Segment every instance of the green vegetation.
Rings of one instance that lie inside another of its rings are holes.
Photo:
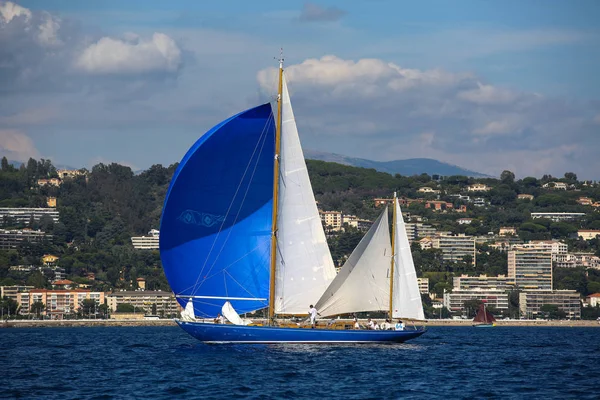
[[[48,197],[56,197],[61,222],[54,224],[50,217],[20,225],[8,219],[1,221],[3,228],[25,228],[40,229],[53,235],[53,240],[40,243],[23,243],[17,250],[0,250],[0,285],[25,284],[41,287],[50,287],[48,275],[38,271],[31,273],[8,270],[13,265],[41,265],[41,258],[45,253],[59,256],[58,266],[65,269],[67,278],[96,290],[123,289],[137,289],[136,277],[146,278],[146,288],[153,290],[170,290],[162,269],[158,251],[134,250],[131,244],[130,236],[145,235],[151,228],[158,228],[163,201],[176,164],[166,167],[155,165],[137,175],[129,167],[116,164],[98,164],[84,175],[64,180],[59,187],[49,185],[39,186],[36,180],[57,177],[56,169],[49,160],[30,160],[17,169],[3,159],[0,171],[0,207],[44,207]],[[337,210],[373,221],[382,210],[375,206],[373,198],[390,198],[395,190],[400,197],[411,199],[441,200],[452,204],[454,210],[465,205],[467,212],[436,212],[419,202],[413,202],[403,210],[440,230],[471,235],[486,235],[504,226],[517,228],[517,239],[525,240],[559,238],[567,242],[570,250],[600,254],[600,239],[585,241],[570,236],[579,229],[600,229],[600,213],[590,206],[577,204],[580,196],[600,201],[600,186],[579,181],[574,173],[566,173],[562,179],[546,175],[540,179],[529,177],[517,180],[511,171],[504,171],[499,179],[458,176],[441,177],[424,174],[410,177],[332,163],[308,160],[308,167],[316,198],[322,210]],[[445,262],[437,249],[422,250],[415,242],[412,249],[418,275],[430,278],[430,289],[439,296],[452,289],[452,277],[462,274],[483,274],[494,275],[507,273],[506,253],[484,244],[477,246],[476,261],[469,257],[455,263]],[[600,291],[600,271],[576,269],[555,270],[555,288],[560,289],[575,289],[584,295]],[[352,228],[332,235],[328,238],[334,261],[340,266],[364,234]],[[562,222],[531,218],[531,212],[584,212],[586,216],[578,221]],[[571,186],[569,190],[554,190],[541,187],[547,182],[563,182]],[[468,192],[466,187],[475,183],[484,183],[492,189],[484,192]],[[425,186],[440,190],[440,195],[418,193],[418,189]],[[471,201],[481,197],[486,206],[476,208]],[[460,225],[457,220],[466,217],[473,219],[471,224]],[[519,200],[518,194],[532,194],[533,200]],[[432,308],[427,312],[438,315],[439,311]],[[469,200],[457,196],[470,196]]]

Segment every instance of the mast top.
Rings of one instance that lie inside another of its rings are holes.
[[[280,48],[280,55],[278,59],[279,63],[279,68],[282,69],[283,69],[283,64],[284,60],[283,53],[283,48]]]

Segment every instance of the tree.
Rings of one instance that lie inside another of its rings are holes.
[[[9,171],[10,169],[10,165],[6,157],[4,156],[1,161],[1,170],[4,171]]]
[[[571,172],[566,172],[564,175],[564,177],[568,182],[573,184],[577,182],[577,176],[575,173]]]
[[[473,300],[468,300],[464,301],[463,306],[465,311],[468,318],[474,318],[479,308],[479,306],[483,303],[481,300],[475,299],[471,299]]]
[[[18,302],[6,296],[4,298],[0,299],[0,314],[6,318],[12,317],[14,318],[17,314],[19,307]]]
[[[563,319],[567,316],[566,315],[565,311],[561,309],[556,305],[552,304],[545,304],[540,307],[540,312],[545,318],[552,319]]]
[[[39,301],[37,301],[33,303],[30,308],[30,314],[35,314],[38,318],[39,320],[40,316],[40,315],[45,309],[46,308],[43,302]]]
[[[513,172],[506,170],[505,170],[501,173],[500,180],[503,182],[501,183],[510,184],[514,183],[515,175]]]
[[[87,314],[89,318],[92,314],[96,315],[95,314],[97,310],[97,304],[95,300],[93,299],[84,299],[81,306],[82,312],[84,316]]]

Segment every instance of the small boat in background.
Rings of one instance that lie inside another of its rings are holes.
[[[492,314],[488,310],[487,312],[486,304],[482,303],[479,307],[478,311],[473,321],[474,322],[473,327],[492,327],[496,326],[495,323],[496,320]]]

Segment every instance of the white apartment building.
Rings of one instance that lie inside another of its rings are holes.
[[[160,233],[159,230],[153,229],[147,233],[150,236],[131,237],[132,242],[134,249],[142,249],[146,250],[159,249],[159,237]]]
[[[549,251],[545,251],[533,248],[519,248],[515,246],[508,253],[508,278],[514,282],[518,289],[525,290],[533,290],[537,289],[552,290],[552,255]]]
[[[593,253],[566,253],[568,254],[553,255],[553,264],[555,268],[571,268],[580,267],[589,268],[600,269],[600,258]]]
[[[417,278],[418,285],[420,293],[423,294],[429,294],[429,278]]]
[[[39,243],[45,240],[52,240],[53,235],[47,234],[39,230],[24,229],[22,230],[0,230],[0,250],[5,250],[16,249],[20,244],[24,242]]]
[[[489,289],[457,289],[450,292],[444,293],[443,302],[445,307],[454,312],[464,310],[464,302],[470,300],[477,300],[484,301],[489,306],[501,310],[508,310],[508,294],[501,290]]]
[[[415,223],[405,223],[405,228],[409,242],[411,243],[417,238],[432,237],[436,235],[437,231],[433,226],[417,222]]]
[[[59,221],[59,212],[54,208],[4,208],[0,208],[0,225],[3,225],[5,217],[10,219],[19,224],[28,224],[32,219],[37,222],[45,215],[50,216],[55,224]]]
[[[587,230],[581,229],[583,230],[578,230],[577,235],[584,240],[591,240],[597,238],[595,237],[600,237],[600,230]]]
[[[108,307],[115,313],[119,304],[130,304],[135,307],[144,309],[146,313],[151,313],[153,305],[156,305],[157,313],[165,315],[176,315],[181,309],[173,293],[160,291],[123,291],[119,292],[114,292],[106,297]]]
[[[572,220],[576,220],[585,216],[585,213],[561,212],[534,212],[530,214],[532,219],[540,218],[544,218],[552,220],[554,222],[568,221]]]
[[[453,277],[453,288],[456,290],[474,290],[478,289],[485,290],[498,290],[505,292],[514,289],[515,284],[513,280],[507,276],[503,275],[493,276],[482,275],[476,276],[461,275],[460,277]]]
[[[446,233],[442,233],[432,238],[433,242],[433,248],[438,248],[442,250],[444,261],[456,262],[463,261],[464,256],[470,255],[472,259],[473,265],[475,265],[476,255],[475,238],[471,236],[467,236],[463,234],[455,235]]]
[[[565,312],[568,318],[581,318],[580,294],[573,290],[532,290],[519,293],[520,309],[521,313],[528,318],[532,318],[541,315],[541,307],[544,305],[556,305]]]

